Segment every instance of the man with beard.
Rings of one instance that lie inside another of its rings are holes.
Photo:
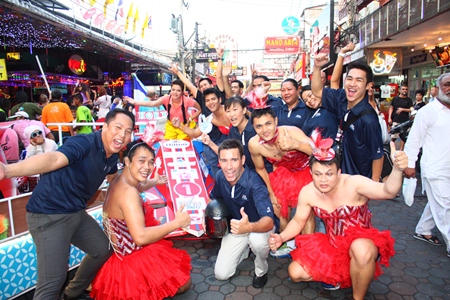
[[[407,96],[408,92],[408,88],[406,84],[402,84],[400,94],[393,99],[390,106],[388,116],[388,123],[393,127],[409,120],[410,112],[412,111],[413,103],[412,99]],[[399,137],[398,133],[391,136],[393,141],[394,141]],[[403,150],[404,146],[404,141],[401,140],[400,145],[400,149]]]
[[[436,100],[430,103],[419,110],[415,118],[405,146],[405,151],[409,157],[408,166],[404,173],[407,178],[415,177],[415,164],[418,156],[419,150],[422,146],[423,152],[421,159],[421,169],[422,183],[427,195],[428,202],[416,228],[414,237],[425,242],[435,245],[442,245],[436,236],[433,236],[431,230],[436,226],[441,233],[447,247],[447,254],[450,258],[450,143],[450,139],[444,137],[447,131],[450,127],[450,73],[444,73],[437,80],[439,91]]]

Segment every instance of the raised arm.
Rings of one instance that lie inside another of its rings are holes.
[[[192,139],[196,138],[202,135],[202,133],[199,128],[191,128],[182,124],[179,118],[178,117],[174,117],[171,121],[173,126],[180,129]]]
[[[318,97],[322,98],[323,82],[322,84],[321,71],[322,67],[328,62],[328,57],[326,54],[320,53],[322,54],[318,54],[314,57],[314,61],[313,74],[311,84],[311,90],[314,95]]]
[[[194,98],[196,98],[198,90],[196,86],[178,69],[178,64],[174,63],[172,63],[170,68],[169,69],[172,73],[178,77],[184,84],[186,88],[190,90]]]
[[[338,55],[330,81],[330,87],[334,89],[338,89],[340,86],[340,79],[342,75],[342,74],[344,59],[347,53],[353,51],[355,47],[355,45],[351,42],[341,49]]]
[[[123,99],[134,105],[140,106],[153,107],[157,107],[161,105],[163,105],[163,97],[166,97],[164,96],[159,98],[159,99],[152,101],[136,101],[132,98],[127,96],[124,96]]]

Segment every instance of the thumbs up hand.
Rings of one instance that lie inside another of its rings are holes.
[[[231,233],[236,234],[242,234],[250,232],[249,229],[250,223],[248,219],[248,215],[244,212],[244,208],[242,207],[240,210],[241,216],[243,217],[239,220],[233,219],[230,221],[231,231],[230,229]]]
[[[408,157],[404,151],[396,150],[395,143],[391,141],[390,144],[391,152],[391,156],[393,163],[394,166],[396,170],[401,171],[405,170],[408,166]]]

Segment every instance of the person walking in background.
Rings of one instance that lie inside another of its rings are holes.
[[[447,248],[447,256],[450,256],[450,138],[443,138],[443,133],[448,132],[450,125],[450,73],[444,73],[437,80],[439,91],[436,100],[426,105],[418,111],[415,117],[405,145],[405,151],[409,156],[408,167],[404,172],[407,178],[416,177],[415,167],[420,148],[423,148],[420,165],[421,166],[422,190],[426,192],[428,202],[416,227],[414,236],[415,238],[433,245],[442,245],[437,237],[432,234],[432,229],[436,226],[441,233]]]
[[[83,103],[83,99],[81,95],[82,94],[77,94],[73,95],[73,104],[76,108],[76,122],[79,123],[90,123],[94,121],[90,109],[82,104]],[[77,126],[73,129],[78,133],[76,134],[87,134],[92,133],[92,126],[90,125],[88,126]]]
[[[38,115],[42,115],[42,109],[37,106],[36,104],[29,102],[29,100],[28,96],[25,92],[21,91],[17,91],[15,95],[15,101],[17,104],[11,108],[10,115],[14,115],[18,111],[25,111],[28,115],[30,120],[36,120]]]
[[[98,88],[98,97],[93,101],[93,105],[98,107],[97,117],[98,117],[97,121],[100,122],[104,122],[107,114],[110,110],[110,107],[112,103],[111,98],[106,92],[105,88],[101,86],[101,87]]]
[[[389,109],[388,116],[388,122],[391,127],[394,127],[409,120],[411,111],[413,110],[413,103],[412,99],[408,97],[408,87],[406,84],[402,84],[399,95],[393,98]],[[397,140],[399,138],[399,134],[394,134],[391,136],[393,141]],[[404,142],[402,139],[400,142],[400,149],[403,150],[404,146]]]
[[[58,126],[53,125],[51,126],[47,126],[48,123],[71,123],[74,119],[71,112],[70,107],[66,103],[62,102],[62,94],[60,90],[54,89],[51,94],[51,99],[50,103],[46,105],[42,111],[42,122],[50,129],[52,133],[55,138],[55,143],[60,143],[60,137],[59,133]],[[73,136],[73,126],[61,126],[61,136],[66,137]]]
[[[122,110],[115,110],[108,114],[102,130],[88,135],[79,135],[69,139],[56,151],[30,157],[18,163],[9,165],[0,164],[0,179],[41,174],[40,179],[30,198],[26,207],[26,216],[29,230],[36,247],[37,263],[37,281],[34,299],[38,300],[59,299],[61,289],[67,277],[68,264],[71,243],[86,253],[75,275],[65,290],[64,299],[69,300],[85,299],[92,300],[85,291],[101,267],[108,259],[112,253],[107,238],[98,224],[85,210],[87,203],[94,195],[106,177],[111,183],[117,172],[118,153],[124,146],[130,142],[134,126],[134,116],[129,112]],[[44,109],[53,104],[49,103]]]

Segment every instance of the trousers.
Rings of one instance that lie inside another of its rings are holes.
[[[434,179],[422,178],[426,191],[428,202],[416,227],[416,233],[424,235],[430,235],[432,234],[431,230],[436,226],[441,233],[447,248],[447,251],[450,251],[450,181],[443,179]]]
[[[256,276],[260,277],[266,274],[268,270],[268,264],[267,260],[270,250],[268,242],[271,233],[275,232],[275,227],[267,232],[259,233],[255,232],[244,234],[235,234],[229,233],[222,238],[221,246],[219,251],[214,270],[216,279],[221,280],[226,280],[235,274],[237,267],[242,261],[248,257],[249,250],[250,248],[256,257],[254,262],[255,266],[255,272]]]
[[[27,212],[27,221],[30,233],[35,243],[37,256],[37,282],[34,297],[35,300],[41,300],[60,299],[61,290],[66,279],[68,270],[68,263],[71,243],[86,253],[74,277],[69,284],[65,291],[66,295],[74,298],[84,292],[94,278],[97,272],[113,253],[113,249],[109,249],[109,240],[98,224],[84,209],[80,211],[72,214],[42,214]]]

